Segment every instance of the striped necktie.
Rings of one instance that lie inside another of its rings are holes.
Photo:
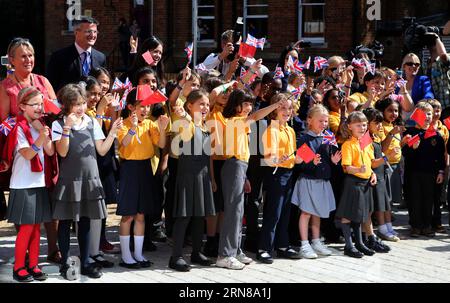
[[[82,69],[83,76],[88,76],[90,71],[91,66],[90,65],[90,53],[86,51],[81,54],[83,54],[83,58]]]

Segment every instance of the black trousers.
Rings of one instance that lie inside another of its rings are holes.
[[[259,207],[262,202],[262,195],[264,174],[265,172],[264,167],[261,167],[260,163],[261,157],[259,156],[250,156],[248,169],[247,170],[247,177],[251,185],[251,192],[246,195],[244,207],[244,215],[246,219],[246,231],[245,246],[253,247],[256,248],[259,240],[259,229],[258,225],[259,211]]]
[[[433,207],[436,196],[436,192],[437,188],[436,183],[436,175],[431,173],[411,172],[405,171],[405,186],[409,217],[409,222],[412,228],[422,229],[431,228]]]
[[[432,227],[436,227],[442,224],[441,219],[441,196],[443,185],[441,184],[435,184],[435,194],[433,206],[432,225]]]
[[[172,237],[173,226],[174,224],[173,211],[175,192],[176,179],[177,173],[178,159],[173,158],[169,157],[168,163],[169,175],[165,184],[166,193],[164,203],[165,222],[166,234],[168,237]]]

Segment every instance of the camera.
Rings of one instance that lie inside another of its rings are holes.
[[[7,55],[3,56],[1,56],[1,65],[5,66],[9,64],[9,60]]]
[[[346,94],[343,90],[339,90],[338,93],[338,97],[340,102],[342,103],[346,96]]]
[[[242,17],[238,17],[233,30],[233,41],[234,51],[230,54],[229,54],[227,58],[229,62],[234,60],[236,55],[239,51],[239,45],[238,43],[241,38],[242,28],[243,30],[243,24]]]
[[[440,29],[436,26],[426,26],[415,22],[415,18],[404,18],[404,22],[403,26],[404,30],[404,54],[411,52],[420,53],[424,47],[430,48],[436,45],[436,41],[440,34]]]

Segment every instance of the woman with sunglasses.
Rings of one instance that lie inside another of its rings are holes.
[[[15,38],[10,43],[7,50],[8,59],[15,71],[10,76],[1,82],[0,89],[0,123],[10,116],[17,116],[19,111],[18,98],[19,92],[24,88],[33,86],[43,94],[44,98],[51,100],[56,99],[56,95],[52,86],[48,80],[43,76],[32,73],[35,61],[34,48],[28,39],[20,38]],[[57,226],[58,222],[54,220],[53,222],[45,223],[48,243],[48,261],[58,263],[61,256],[56,243],[57,231]],[[0,189],[9,190],[9,174],[2,174],[0,177]],[[0,133],[0,150],[3,150],[6,137]]]
[[[423,75],[419,75],[420,60],[416,54],[412,53],[408,53],[404,58],[402,64],[404,79],[407,80],[406,89],[410,94],[414,103],[417,104],[420,100],[425,99],[434,99],[434,94],[432,89],[431,82],[428,76]]]

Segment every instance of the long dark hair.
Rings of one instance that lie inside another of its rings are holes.
[[[281,68],[284,73],[285,59],[287,54],[294,50],[297,52],[299,58],[300,60],[300,55],[297,49],[295,48],[293,43],[291,43],[285,47],[281,53],[278,62],[278,66],[281,67]]]
[[[226,118],[231,118],[237,116],[239,113],[237,109],[240,105],[241,108],[244,102],[250,102],[253,104],[255,99],[253,95],[245,90],[241,89],[238,89],[233,91],[230,95],[228,99],[228,101],[223,110],[223,116]]]
[[[130,116],[131,112],[128,108],[128,104],[129,105],[135,106],[138,102],[142,102],[137,100],[136,99],[136,94],[137,90],[134,88],[133,90],[129,92],[127,96],[126,101],[127,106],[123,109],[121,113],[121,117],[124,119],[128,118]]]
[[[126,74],[127,74],[129,78],[133,78],[138,69],[144,67],[148,65],[142,56],[145,52],[153,50],[159,46],[164,46],[161,40],[155,36],[151,36],[145,40],[140,44],[134,60],[133,64]],[[166,81],[164,74],[164,69],[163,58],[161,58],[156,67],[156,70],[160,86],[164,86]]]
[[[159,87],[159,79],[156,71],[152,68],[148,66],[144,66],[146,67],[139,68],[134,75],[132,80],[132,84],[135,86],[137,86],[141,77],[148,74],[152,74],[156,77],[157,85],[158,89]]]
[[[399,102],[396,101],[388,97],[382,100],[377,101],[375,104],[375,108],[380,111],[383,115],[384,118],[384,112],[389,106],[393,104],[397,104],[398,106],[398,114],[399,112],[397,119],[392,123],[395,125],[403,125],[402,114],[402,108]]]

